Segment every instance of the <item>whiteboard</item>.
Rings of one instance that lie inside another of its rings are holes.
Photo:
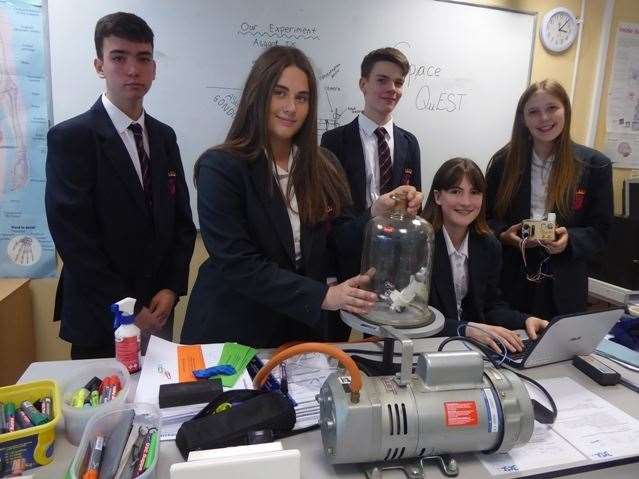
[[[395,124],[416,134],[421,148],[423,190],[427,193],[437,167],[454,156],[470,157],[484,169],[493,153],[508,141],[518,98],[529,84],[536,15],[464,4],[422,0],[280,0],[58,0],[49,0],[49,16],[53,117],[55,124],[87,110],[105,88],[92,67],[94,57],[93,32],[97,18],[117,10],[133,12],[145,19],[154,31],[157,77],[145,100],[146,112],[175,128],[191,193],[191,204],[196,218],[196,197],[191,178],[194,163],[201,152],[225,139],[244,81],[255,58],[270,44],[292,44],[310,55],[319,83],[319,132],[350,122],[363,107],[363,98],[358,86],[360,63],[365,54],[378,47],[395,46],[404,52],[412,65],[402,98],[394,113]]]

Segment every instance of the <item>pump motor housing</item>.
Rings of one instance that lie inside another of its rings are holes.
[[[534,413],[530,397],[522,381],[511,371],[484,366],[482,356],[475,351],[455,351],[451,352],[423,353],[419,356],[415,372],[408,383],[402,386],[396,376],[363,377],[363,385],[357,402],[352,401],[350,377],[344,371],[338,371],[327,378],[317,397],[320,407],[320,422],[324,451],[331,464],[387,461],[391,462],[406,458],[478,451],[491,452],[504,452],[519,444],[528,443],[533,433]]]

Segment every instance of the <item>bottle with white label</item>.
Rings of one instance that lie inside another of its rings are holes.
[[[115,347],[116,359],[122,363],[128,370],[132,374],[137,372],[141,369],[140,338],[140,330],[134,323],[135,318],[134,313],[134,308],[136,299],[128,297],[111,305],[111,310],[115,315],[114,329],[116,328],[114,335],[115,337]]]

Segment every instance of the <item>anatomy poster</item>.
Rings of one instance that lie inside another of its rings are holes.
[[[49,107],[44,44],[43,9],[41,1],[0,0],[0,277],[41,277],[54,275],[55,269],[55,250],[47,225],[44,204],[46,144],[46,135],[49,125]]]

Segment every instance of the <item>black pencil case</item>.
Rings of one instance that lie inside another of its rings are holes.
[[[164,384],[160,386],[158,402],[161,409],[170,407],[181,406],[210,402],[223,392],[222,384],[220,378],[209,379],[182,383]]]

